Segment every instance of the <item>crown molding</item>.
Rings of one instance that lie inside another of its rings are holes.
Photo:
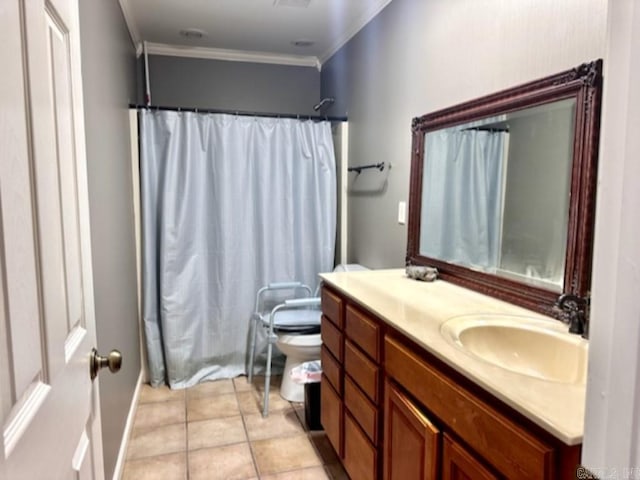
[[[369,11],[362,15],[357,21],[352,24],[352,28],[343,35],[330,47],[322,54],[318,57],[320,65],[324,64],[329,59],[375,17],[393,0],[380,0],[372,6]]]
[[[130,5],[130,0],[118,0],[129,34],[133,44],[136,49],[136,55],[139,56],[142,49],[141,44],[141,36]]]
[[[184,46],[147,42],[147,54],[185,57],[220,60],[255,63],[260,63],[312,67],[319,69],[321,65],[317,57],[313,56],[307,56],[289,55],[260,52],[245,51],[202,47]]]
[[[364,14],[358,20],[352,24],[352,28],[346,32],[322,54],[318,56],[291,55],[261,52],[224,49],[175,45],[147,42],[147,50],[149,54],[175,56],[244,62],[261,63],[310,67],[314,67],[321,71],[323,63],[327,61],[389,4],[393,0],[379,0]],[[143,42],[130,4],[132,0],[118,0],[126,24],[133,44],[136,49],[136,56],[139,57],[143,52]]]

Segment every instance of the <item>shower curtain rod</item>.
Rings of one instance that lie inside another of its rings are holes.
[[[345,122],[349,120],[346,116],[334,116],[312,115],[289,114],[260,112],[255,112],[236,110],[212,109],[189,107],[186,108],[182,107],[156,106],[150,105],[130,104],[129,107],[133,109],[141,110],[141,109],[161,111],[183,111],[200,113],[226,114],[231,115],[257,117],[276,118],[306,119],[316,121]]]

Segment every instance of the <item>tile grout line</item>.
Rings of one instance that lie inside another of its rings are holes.
[[[233,392],[238,408],[242,424],[244,435],[244,441],[248,444],[256,479],[260,479],[264,477],[259,470],[256,452],[253,445],[254,441],[250,439],[247,418],[252,415],[261,415],[260,410],[257,413],[250,410],[246,412],[241,408],[240,396],[248,392],[252,395],[261,393],[253,384],[249,385],[249,390],[240,385],[239,381],[237,385],[234,379],[230,379],[233,387]],[[328,468],[328,464],[325,463],[319,447],[312,439],[313,438],[312,431],[307,429],[304,417],[304,404],[296,402],[287,402],[288,408],[295,417],[295,421],[302,429],[305,438],[308,440],[320,461],[319,466],[329,480],[336,478]],[[184,478],[188,480],[192,477],[190,473],[189,456],[191,446],[189,440],[189,423],[188,419],[189,403],[188,389],[183,389],[182,392],[184,404],[185,448],[185,468],[186,470]],[[301,469],[297,468],[277,473],[286,473],[316,467],[309,466]],[[143,457],[135,460],[143,460],[147,458],[152,458],[158,455],[153,455],[148,457]],[[160,402],[164,402],[171,401],[167,399]],[[143,402],[146,403],[159,403],[157,402]],[[255,441],[262,440],[258,437]],[[219,392],[218,396],[225,392]],[[138,404],[144,403],[139,401]]]
[[[246,413],[240,409],[243,425],[245,429],[245,432],[256,471],[258,480],[262,478],[261,472],[259,470],[256,459],[253,446],[254,441],[249,438],[248,430],[246,425],[245,416],[256,415],[262,415],[262,411],[258,407],[258,413]],[[292,402],[287,401],[288,405],[308,440],[308,433],[304,425],[295,411],[295,408]],[[276,474],[294,472],[301,469],[292,469],[274,473]],[[268,438],[261,438],[254,440],[257,441],[268,440],[282,437],[270,437]],[[253,392],[255,390],[253,384],[251,384],[251,389],[247,391]],[[238,393],[243,393],[237,390],[236,390],[236,400]],[[324,466],[322,463],[321,465],[324,470]],[[235,388],[235,381],[234,383],[234,390]],[[281,438],[287,438],[285,436]],[[309,467],[305,467],[304,469]]]
[[[189,389],[184,389],[184,400],[185,422],[185,448],[186,446],[185,456],[186,476],[186,480],[190,479],[189,451],[189,436],[188,407],[187,390]]]
[[[333,480],[333,476],[328,470],[328,464],[325,464],[324,459],[318,447],[314,441],[312,441],[312,430],[308,429],[305,420],[301,417],[305,416],[304,409],[304,403],[297,402],[303,411],[302,411],[301,415],[298,415],[298,409],[294,406],[292,402],[289,402],[291,406],[298,421],[301,425],[309,442],[316,453],[321,462],[320,467],[322,468],[329,480]],[[306,468],[312,468],[311,466]]]
[[[181,451],[168,452],[151,455],[146,455],[135,458],[128,458],[130,446],[127,449],[125,465],[128,463],[140,462],[147,461],[154,458],[163,457],[170,455],[180,454]],[[163,404],[176,401],[178,400],[173,399],[147,400],[145,401],[140,396],[137,400],[136,408],[146,405],[154,405]],[[177,422],[175,423],[170,423],[154,424],[143,427],[137,427],[138,430],[143,429],[154,429],[176,425],[182,425],[182,422]],[[186,450],[184,451],[186,458],[185,465],[188,466],[188,456]],[[184,395],[185,407],[186,409],[186,390],[182,390]],[[186,422],[186,410],[185,412],[185,424]],[[132,433],[137,428],[133,428]],[[187,480],[188,480],[188,470],[187,473]],[[124,466],[123,468],[123,474],[124,472]]]
[[[249,448],[252,460],[257,477],[257,480],[261,480],[261,473],[258,468],[257,462],[254,451],[252,442],[250,440],[246,424],[245,418],[245,414],[240,406],[240,402],[238,398],[238,393],[241,393],[237,390],[235,380],[232,381],[236,399],[240,413],[242,423],[245,435]],[[251,385],[252,389],[253,387],[252,383]]]
[[[161,453],[157,453],[152,455],[145,455],[133,458],[128,458],[129,446],[127,449],[127,457],[126,462],[131,462],[146,461],[146,460],[158,457],[163,457],[167,455],[172,455],[181,453],[181,451],[177,451]],[[154,430],[158,428],[169,427],[177,425],[182,425],[182,422],[171,422],[169,423],[151,424],[143,426],[136,426],[134,423],[134,427],[132,430],[132,435],[135,430]],[[138,397],[136,409],[142,406],[163,404],[171,402],[177,402],[178,400],[171,399],[151,400],[144,401]]]
[[[324,464],[324,459],[319,449],[312,440],[312,431],[307,429],[306,423],[300,415],[298,415],[298,410],[297,406],[304,410],[304,402],[293,402],[287,401],[288,404],[299,425],[301,426],[305,436],[320,460],[320,464],[319,466],[325,474],[328,480],[334,480],[334,476],[328,469],[328,464]],[[258,475],[258,480],[261,478],[253,450],[253,442],[249,440],[248,430],[246,430],[245,413],[241,411],[242,420],[249,443],[252,456]],[[300,469],[297,468],[283,471],[277,473],[289,473],[316,467],[311,466]],[[254,387],[252,383],[251,387],[252,391]],[[241,392],[236,391],[236,395]],[[304,416],[304,411],[300,414]],[[234,383],[234,390],[235,388],[235,381]]]

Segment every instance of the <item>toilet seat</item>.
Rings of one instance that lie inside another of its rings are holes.
[[[308,335],[317,334],[320,332],[320,325],[310,325],[308,326],[293,326],[275,327],[274,330],[276,334],[288,334],[292,336]]]
[[[306,334],[314,334],[320,332],[321,315],[321,311],[317,310],[285,310],[276,313],[274,319],[274,328],[275,332]]]
[[[321,333],[316,333],[314,334],[282,334],[278,335],[278,341],[292,346],[297,347],[317,346],[322,344]]]

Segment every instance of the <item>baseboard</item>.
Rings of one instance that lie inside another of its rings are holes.
[[[143,372],[141,370],[137,383],[132,400],[123,435],[113,475],[113,480],[120,480],[123,472],[126,455],[131,432],[134,422],[137,409],[139,396],[143,383]]]

